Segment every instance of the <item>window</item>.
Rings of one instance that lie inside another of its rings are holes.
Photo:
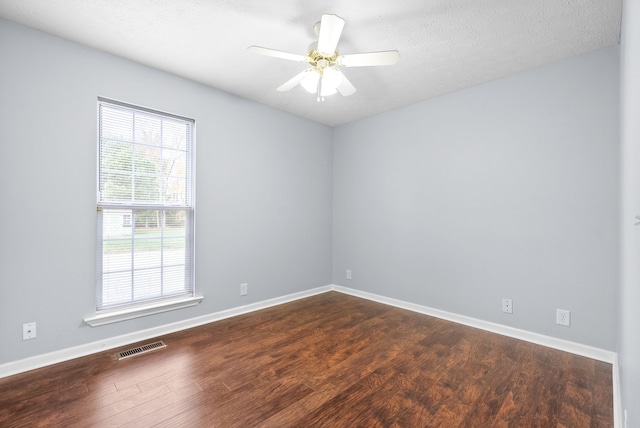
[[[98,98],[98,116],[99,134],[98,139],[97,238],[97,255],[98,275],[96,291],[96,312],[145,307],[194,295],[193,264],[194,242],[193,166],[194,120]]]

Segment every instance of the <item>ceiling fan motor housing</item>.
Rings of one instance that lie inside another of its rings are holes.
[[[323,69],[329,67],[334,66],[337,62],[338,53],[334,51],[333,55],[329,56],[314,50],[308,53],[309,64],[317,68]]]

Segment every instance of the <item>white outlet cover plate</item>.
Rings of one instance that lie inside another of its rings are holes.
[[[27,323],[23,324],[23,340],[25,340],[32,339],[36,337],[36,324],[37,323],[33,322],[31,323]]]
[[[556,323],[560,325],[566,326],[570,326],[570,311],[568,310],[557,309],[557,312]]]

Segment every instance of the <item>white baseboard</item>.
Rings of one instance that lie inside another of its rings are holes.
[[[331,291],[333,287],[328,285],[259,302],[213,313],[169,324],[114,337],[52,352],[0,365],[0,378],[5,377],[65,361],[103,351],[164,335],[247,313]]]
[[[336,291],[343,293],[412,311],[476,328],[529,342],[613,364],[617,361],[617,353],[552,337],[478,319],[444,311],[375,294],[340,286],[334,285],[330,287]]]

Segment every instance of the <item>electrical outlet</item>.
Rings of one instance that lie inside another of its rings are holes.
[[[569,327],[570,325],[570,312],[569,310],[557,309],[556,318],[556,322],[557,324]]]
[[[346,278],[347,280],[351,280],[352,278],[352,271],[349,269],[347,269],[346,272]]]
[[[36,338],[36,322],[31,322],[33,323],[29,323],[23,324],[23,340],[27,340],[31,339]]]
[[[513,313],[513,304],[512,299],[503,298],[502,301],[502,311],[505,313],[509,313],[509,314]]]
[[[240,295],[243,296],[248,294],[248,283],[242,283],[240,286]]]

